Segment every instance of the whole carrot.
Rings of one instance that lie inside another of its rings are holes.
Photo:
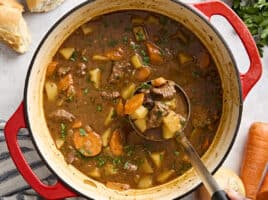
[[[262,184],[259,191],[257,195],[257,200],[267,200],[268,198],[268,172],[267,172]]]
[[[268,123],[256,122],[251,125],[249,132],[247,143],[245,147],[244,156],[241,168],[240,173],[241,178],[245,186],[246,191],[246,195],[247,197],[255,200],[256,198],[257,191],[259,186],[259,182],[261,178],[264,168],[268,160]]]

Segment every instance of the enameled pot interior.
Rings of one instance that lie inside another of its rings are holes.
[[[28,74],[26,85],[25,95],[28,126],[31,131],[34,141],[42,157],[48,164],[51,169],[68,185],[82,195],[96,199],[133,199],[172,199],[177,197],[181,197],[195,188],[200,182],[193,169],[189,170],[181,176],[174,180],[162,185],[156,187],[143,190],[137,190],[117,191],[107,188],[102,184],[86,176],[71,165],[67,164],[59,150],[56,147],[47,127],[43,110],[43,88],[45,77],[46,67],[59,47],[70,34],[81,25],[94,17],[107,13],[123,10],[147,10],[165,15],[181,23],[194,33],[200,39],[210,52],[218,68],[222,83],[223,93],[223,112],[216,136],[212,144],[209,149],[202,158],[209,170],[214,171],[224,159],[233,143],[240,120],[241,110],[241,91],[238,73],[232,56],[225,43],[206,19],[199,14],[195,9],[185,4],[171,1],[161,0],[135,1],[125,0],[126,1],[116,0],[107,1],[103,0],[97,0],[97,1],[85,3],[71,11],[60,20],[45,37],[37,50],[30,67]]]

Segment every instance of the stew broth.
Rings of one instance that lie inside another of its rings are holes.
[[[71,164],[90,177],[99,181],[114,189],[145,188],[152,187],[169,181],[179,176],[192,166],[183,151],[174,139],[162,142],[147,141],[136,134],[129,123],[126,113],[126,102],[133,97],[134,90],[143,82],[160,77],[176,82],[185,90],[191,101],[191,116],[186,128],[185,133],[199,154],[203,155],[211,144],[218,127],[222,110],[222,92],[221,83],[217,69],[209,53],[196,36],[177,22],[163,16],[153,13],[138,11],[124,11],[105,15],[90,21],[72,33],[56,53],[48,67],[44,91],[44,109],[47,125],[58,149],[63,153],[67,163]],[[162,104],[177,106],[173,99],[169,99]],[[130,105],[133,107],[136,101]],[[147,114],[145,118],[151,116]]]

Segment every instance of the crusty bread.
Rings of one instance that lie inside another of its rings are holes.
[[[243,196],[245,196],[245,190],[243,182],[241,180],[237,174],[231,170],[227,168],[223,168],[223,167],[216,172],[214,176],[213,176],[222,189],[227,190],[233,190],[239,194]],[[203,185],[198,189],[198,191],[196,194],[197,199],[208,200],[210,200],[211,199],[208,192],[207,191]]]
[[[26,0],[28,7],[31,12],[46,12],[51,10],[55,8],[63,2],[65,0]]]
[[[28,50],[29,45],[31,40],[30,37],[26,23],[22,16],[23,8],[23,6],[18,3],[14,0],[0,0],[0,40],[1,40],[5,42],[15,50],[20,53],[23,53]]]

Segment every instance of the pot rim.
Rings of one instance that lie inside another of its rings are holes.
[[[40,151],[35,139],[31,130],[31,124],[29,120],[28,104],[27,97],[29,80],[32,70],[33,65],[38,54],[43,45],[54,29],[66,18],[74,12],[78,10],[84,6],[90,3],[94,2],[94,0],[89,0],[79,4],[67,12],[56,21],[49,29],[43,37],[36,49],[34,53],[28,68],[25,81],[23,98],[25,103],[24,110],[25,116],[24,116],[27,128],[30,134],[33,139],[33,143],[38,154],[48,168],[61,182],[79,195],[87,198],[92,200],[92,197],[86,196],[79,191],[74,188],[71,183],[69,183],[62,178],[63,177],[58,176],[57,171],[53,169]],[[213,30],[224,46],[228,52],[231,60],[232,60],[237,79],[239,90],[239,110],[236,127],[235,126],[233,137],[229,146],[224,155],[213,171],[210,173],[214,174],[221,166],[227,157],[231,150],[237,136],[241,121],[242,116],[243,104],[242,90],[242,86],[236,61],[232,52],[227,43],[223,37],[220,33],[206,17],[202,12],[199,12],[197,8],[193,7],[191,3],[185,3],[181,1],[175,0],[169,0],[187,9],[199,17]],[[202,182],[200,179],[200,182],[194,187],[180,196],[176,197],[176,199],[180,199],[188,195],[194,191],[201,186]],[[135,10],[140,10],[138,9],[132,9]],[[117,10],[120,11],[122,10]]]

